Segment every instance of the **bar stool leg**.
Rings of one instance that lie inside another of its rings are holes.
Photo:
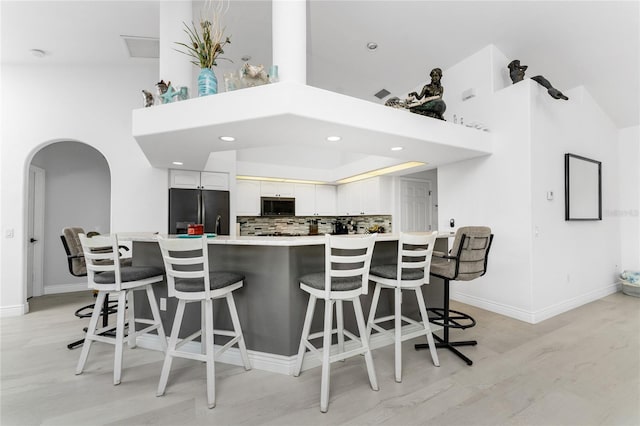
[[[344,353],[344,330],[343,307],[343,300],[336,300],[336,311],[337,329],[338,349],[338,353]],[[345,362],[345,358],[340,361]]]
[[[309,334],[312,320],[314,313],[316,302],[316,296],[310,295],[304,323],[296,364],[294,368],[293,375],[296,377],[298,377],[300,373],[306,351],[305,343],[308,339]]]
[[[162,322],[159,309],[157,303],[153,289],[152,285],[146,285],[146,292],[148,299],[154,322],[158,325],[157,329],[157,333],[159,338],[162,351],[166,354],[167,348],[167,341]],[[131,332],[131,326],[135,323],[135,319],[133,317],[130,321],[130,334]],[[135,325],[133,325],[134,334],[134,346],[135,344],[135,339],[136,335],[135,330]]]
[[[103,306],[106,296],[106,292],[98,292],[92,315],[90,321],[85,337],[81,354],[77,366],[75,374],[78,375],[82,373],[89,354],[90,349],[93,342],[92,338],[95,334],[99,318],[101,314],[100,309],[94,308],[100,306]]]
[[[121,290],[118,295],[118,307],[116,329],[115,347],[114,368],[114,377],[113,381],[114,385],[119,385],[121,381],[122,357],[123,351],[125,316],[126,308],[127,290]]]
[[[128,318],[128,325],[127,340],[129,348],[135,348],[137,344],[136,341],[137,333],[136,335],[135,318],[135,308],[134,297],[135,291],[131,290],[127,292],[127,299],[126,304],[128,312],[127,316]]]
[[[160,379],[156,395],[160,396],[164,395],[172,362],[174,351],[175,353],[179,332],[180,330],[186,303],[184,299],[179,299],[169,340],[168,348],[166,352]]]
[[[394,320],[394,334],[395,356],[395,381],[399,383],[402,381],[402,311],[401,307],[402,303],[402,291],[400,287],[394,287],[394,303],[395,307]]]
[[[201,342],[201,354],[204,355],[206,354],[206,338],[204,330],[205,330],[206,326],[205,318],[206,316],[205,300],[201,300],[200,306],[201,316],[200,340]]]
[[[376,374],[368,339],[366,332],[366,326],[364,321],[364,317],[359,297],[353,298],[355,316],[358,325],[358,329],[363,346],[365,350],[364,354],[371,387],[375,391],[379,390]]]
[[[417,299],[421,316],[424,326],[429,348],[434,365],[440,367],[436,346],[430,326],[428,315],[422,293],[421,289],[420,287],[415,289]]]
[[[252,367],[248,355],[237,311],[233,296],[231,293],[226,295],[226,298],[232,322],[236,336],[239,336],[238,345],[241,355],[245,369],[246,370],[250,370]]]
[[[207,344],[206,349],[206,362],[207,384],[207,394],[208,408],[214,408],[216,404],[215,395],[215,361],[214,357],[213,320],[213,302],[210,298],[205,301],[205,336]]]
[[[377,310],[377,307],[381,290],[381,286],[378,282],[376,284],[373,295],[367,323],[367,335],[370,339],[372,332],[372,327],[374,323],[375,319],[375,314]]]
[[[330,384],[330,362],[329,362],[331,347],[333,308],[334,300],[325,300],[324,330],[323,337],[322,360],[321,385],[321,395],[320,408],[321,412],[327,412],[328,408]]]

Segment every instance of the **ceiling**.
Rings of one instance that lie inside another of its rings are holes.
[[[383,88],[400,97],[427,80],[427,71],[437,66],[445,70],[492,43],[510,59],[519,59],[528,66],[527,76],[541,74],[551,80],[556,88],[565,91],[583,84],[619,129],[640,124],[640,24],[639,1],[447,1],[348,0],[336,1],[312,0],[308,2],[307,47],[307,84],[368,101],[384,103],[373,95]],[[158,60],[130,57],[121,36],[159,37],[159,1],[134,1],[23,1],[1,0],[1,56],[3,64],[102,65],[123,65]],[[232,0],[224,21],[232,41],[225,54],[233,63],[219,62],[220,72],[237,69],[247,54],[252,64],[271,64],[271,1]],[[238,154],[238,158],[248,162],[266,158],[264,150],[253,148]],[[359,157],[356,153],[345,154],[334,160],[340,162],[356,161]],[[29,49],[43,49],[46,53],[45,58],[35,58]],[[366,43],[375,41],[379,47],[374,51],[366,50]],[[274,155],[298,164],[297,156]],[[196,2],[193,9],[197,18],[200,5]],[[277,154],[278,150],[271,146],[268,153]],[[446,72],[442,83],[446,89]]]

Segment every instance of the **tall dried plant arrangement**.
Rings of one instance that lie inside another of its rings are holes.
[[[192,21],[190,26],[184,23],[185,29],[185,33],[189,36],[190,44],[176,42],[176,44],[184,47],[187,51],[177,50],[193,58],[192,63],[201,68],[211,68],[217,65],[217,60],[230,60],[219,55],[224,54],[224,47],[231,43],[230,37],[224,35],[226,28],[221,25],[221,19],[228,10],[229,6],[229,0],[215,1],[207,0],[201,12],[200,25],[200,30],[197,29],[195,24]]]

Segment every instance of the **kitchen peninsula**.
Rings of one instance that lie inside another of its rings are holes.
[[[234,293],[246,344],[255,368],[291,374],[298,348],[308,297],[299,287],[298,277],[307,273],[324,270],[324,236],[276,237],[238,237],[218,236],[209,239],[209,257],[212,270],[232,270],[245,274],[244,287]],[[163,260],[155,235],[129,236],[133,243],[133,265],[163,266]],[[371,265],[396,262],[398,234],[378,234]],[[200,305],[194,304],[186,311],[180,336],[186,336],[198,329],[200,321]],[[432,277],[430,285],[422,286],[427,306],[436,307],[442,304],[443,287]],[[224,329],[231,327],[228,311],[223,301],[214,301],[214,323],[216,328]],[[171,330],[177,299],[169,298],[166,303],[167,309],[161,315],[165,330]],[[393,292],[382,292],[378,309],[380,315],[391,314],[393,307]],[[419,320],[418,304],[408,296],[403,302],[403,314]],[[347,305],[344,314],[345,328],[357,331],[352,308]],[[149,307],[141,297],[135,303],[136,315],[150,317]],[[322,309],[317,309],[311,330],[322,329]],[[166,281],[153,288],[158,299],[167,297]],[[449,233],[441,233],[435,249],[445,250]],[[362,297],[365,315],[369,312],[373,290]],[[155,347],[154,342],[138,342],[142,346]],[[225,342],[216,337],[216,345]],[[222,359],[227,362],[236,363],[234,359]],[[387,344],[390,342],[378,342],[378,347]],[[372,338],[372,347],[376,346]]]

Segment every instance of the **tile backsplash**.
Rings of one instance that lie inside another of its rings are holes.
[[[343,216],[320,216],[270,217],[250,216],[244,217],[238,217],[237,222],[240,226],[240,236],[247,236],[271,234],[277,233],[284,234],[293,234],[308,235],[310,232],[311,221],[317,220],[318,234],[335,233],[335,223],[338,222],[347,225],[347,229],[354,229],[356,233],[366,233],[369,228],[375,225],[384,228],[384,232],[388,233],[392,232],[391,215],[380,215],[378,216],[355,216],[351,217]]]

